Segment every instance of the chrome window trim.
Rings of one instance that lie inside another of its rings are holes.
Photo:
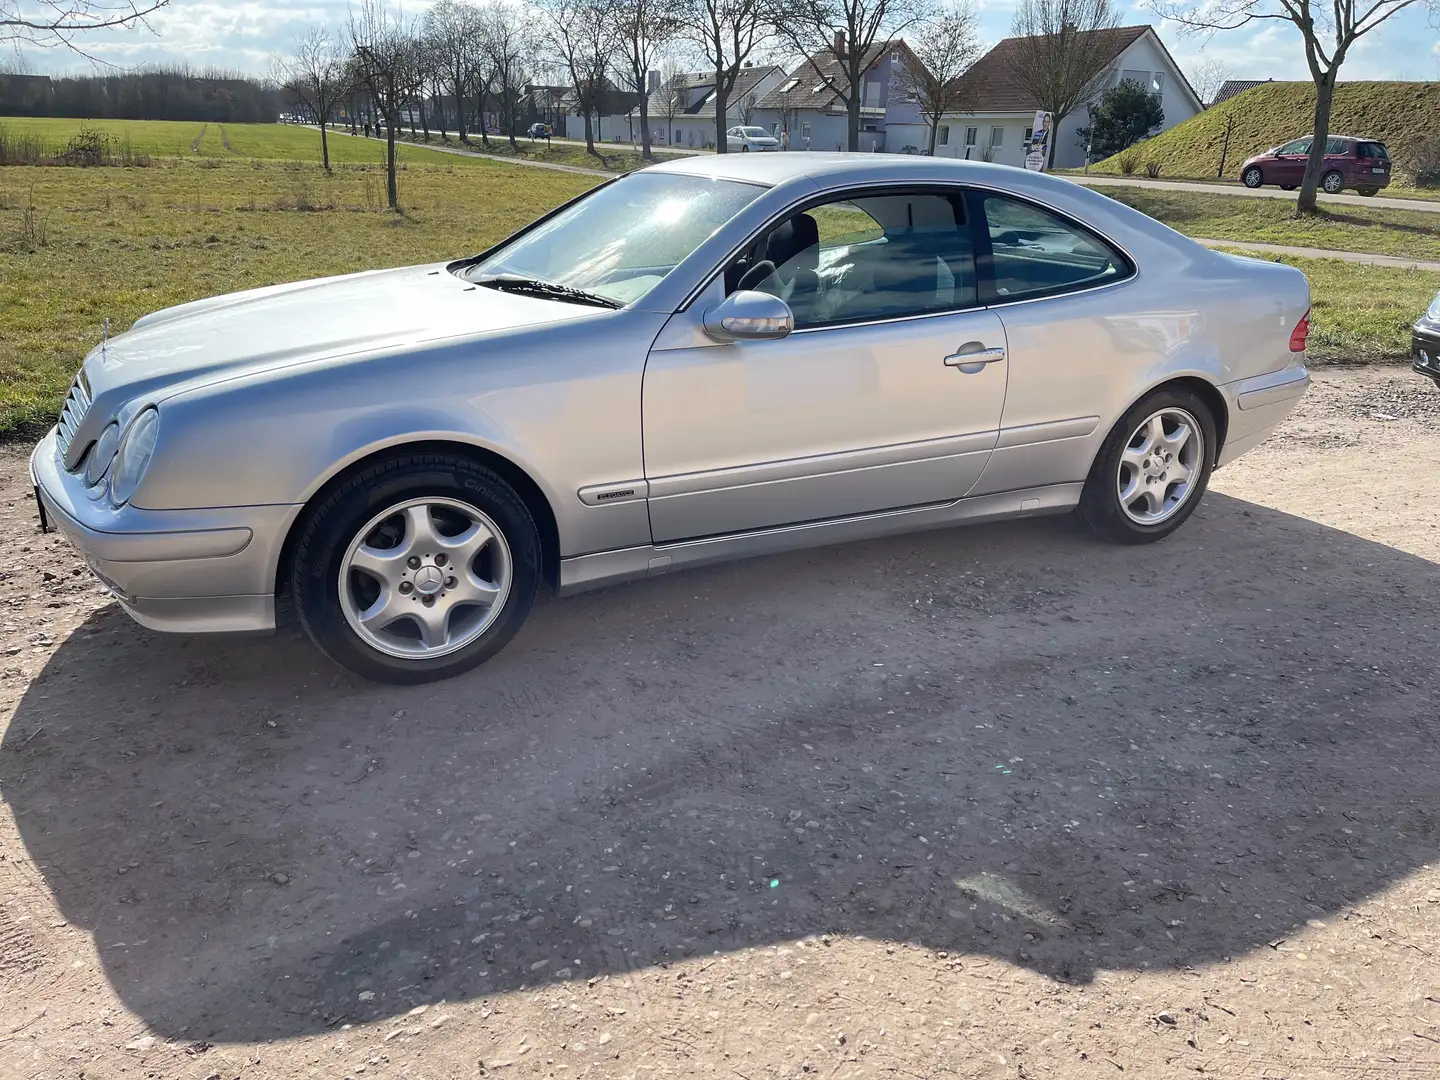
[[[737,255],[767,231],[805,204],[845,197],[843,193],[849,190],[862,191],[890,188],[954,188],[961,196],[970,191],[990,193],[1037,206],[1094,235],[1123,255],[1133,269],[1130,274],[1117,280],[1074,290],[983,305],[897,316],[862,322],[838,323],[822,326],[798,328],[795,334],[896,322],[991,309],[1077,295],[1132,282],[1141,276],[1140,263],[1126,246],[1117,242],[1101,230],[1079,220],[1072,214],[1040,199],[987,183],[906,179],[878,181],[808,193],[794,199],[732,248],[719,263],[684,299],[675,313],[685,313],[725,269]]]

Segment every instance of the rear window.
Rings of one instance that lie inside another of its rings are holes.
[[[1389,161],[1388,149],[1383,143],[1375,142],[1360,142],[1357,149],[1357,156],[1364,158],[1369,158]]]

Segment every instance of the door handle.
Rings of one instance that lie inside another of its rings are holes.
[[[975,374],[983,371],[987,365],[1005,360],[1007,353],[1005,347],[985,347],[979,342],[968,342],[955,352],[945,357],[943,361],[945,365],[957,368],[964,374]]]

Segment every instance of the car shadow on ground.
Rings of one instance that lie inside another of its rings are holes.
[[[371,687],[336,671],[299,640],[172,639],[143,634],[109,608],[71,637],[25,696],[0,751],[0,780],[30,854],[68,920],[92,932],[108,976],[126,1005],[164,1035],[215,1040],[268,1040],[394,1014],[428,1001],[464,999],[820,934],[855,934],[1004,959],[1073,983],[1104,969],[1185,968],[1241,954],[1387,887],[1439,852],[1440,752],[1432,639],[1439,592],[1434,564],[1332,529],[1214,493],[1171,541],[1139,549],[1102,546],[1062,519],[930,533],[703,570],[542,606],[519,639],[482,671],[427,689]]]

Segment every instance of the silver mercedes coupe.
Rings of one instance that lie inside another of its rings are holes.
[[[1305,392],[1309,291],[1304,275],[1284,266],[1214,253],[1136,211],[1065,179],[979,163],[898,156],[797,153],[686,157],[605,182],[480,254],[453,262],[275,286],[194,302],[146,316],[87,356],[53,429],[30,459],[42,520],[67,535],[126,611],[147,628],[177,631],[258,631],[293,617],[331,658],[370,679],[411,684],[450,676],[484,661],[517,633],[542,585],[564,593],[725,560],[912,530],[1075,510],[1105,539],[1138,544],[1167,537],[1196,509],[1212,470],[1261,443]]]

